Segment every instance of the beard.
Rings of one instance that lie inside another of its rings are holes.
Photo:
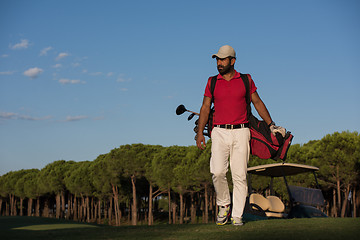
[[[234,66],[229,63],[230,64],[223,66],[225,65],[218,65],[217,68],[220,75],[224,75],[228,73],[234,69]]]

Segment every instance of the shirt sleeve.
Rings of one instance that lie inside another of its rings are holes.
[[[248,74],[248,76],[250,84],[250,97],[252,93],[253,94],[257,89],[257,87],[256,87],[254,82],[250,74]]]

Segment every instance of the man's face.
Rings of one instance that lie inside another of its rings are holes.
[[[220,58],[216,58],[217,62],[217,66],[218,72],[219,72],[221,76],[222,75],[229,73],[234,67],[235,66],[231,65],[231,61],[230,58],[226,58],[222,59]]]

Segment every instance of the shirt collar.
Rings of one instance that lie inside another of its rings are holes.
[[[240,78],[240,73],[239,73],[235,70],[234,69],[235,73],[235,74],[232,79],[239,78]],[[221,74],[218,74],[218,75],[217,79],[220,80],[225,80]]]

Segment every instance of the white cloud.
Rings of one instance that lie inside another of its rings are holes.
[[[0,112],[0,119],[15,119],[17,115],[16,113],[4,112]]]
[[[24,49],[28,48],[29,44],[29,41],[26,39],[22,39],[21,42],[14,45],[10,45],[10,48],[15,50],[16,49]]]
[[[52,67],[55,68],[61,68],[62,66],[63,65],[59,63],[57,64],[56,64]]]
[[[7,71],[3,72],[0,72],[0,75],[10,75],[14,74],[15,71]]]
[[[106,74],[108,75],[106,76],[110,77],[114,75],[114,73],[112,72],[110,72]]]
[[[25,71],[24,74],[24,75],[29,77],[31,78],[35,78],[44,71],[43,70],[43,69],[35,67],[36,68],[31,68]]]
[[[117,79],[117,82],[129,82],[133,80],[130,78],[125,78],[121,75],[119,75]]]
[[[120,92],[121,91],[125,92],[129,90],[126,88],[120,88]]]
[[[80,115],[78,116],[67,116],[65,121],[68,122],[73,121],[77,121],[81,120],[86,119],[89,117],[87,116]]]
[[[50,119],[52,118],[51,116],[47,116],[39,118],[26,115],[22,115],[17,113],[7,112],[0,112],[0,119],[11,120],[26,120],[37,121]]]
[[[40,51],[40,56],[46,56],[48,51],[52,50],[53,49],[50,45],[49,47],[45,48]]]
[[[2,58],[6,58],[10,56],[7,54],[2,54],[1,56]]]
[[[66,57],[70,55],[71,54],[67,53],[63,52],[64,53],[59,53],[59,54],[56,58],[55,60],[57,61]]]
[[[64,84],[85,84],[85,81],[78,80],[74,80],[63,78],[59,80],[59,83]]]

